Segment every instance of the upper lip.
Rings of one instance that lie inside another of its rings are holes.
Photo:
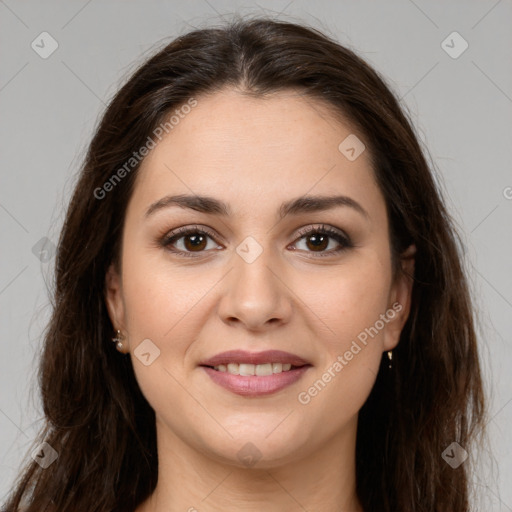
[[[310,364],[306,360],[294,354],[278,350],[270,350],[259,352],[250,352],[242,350],[230,350],[216,355],[199,363],[202,366],[217,366],[223,364],[235,363],[248,364],[282,363],[284,364],[288,363],[294,366],[302,366]]]

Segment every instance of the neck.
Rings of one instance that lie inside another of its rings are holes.
[[[241,467],[225,461],[217,460],[195,449],[174,434],[157,418],[158,472],[158,484],[153,494],[135,512],[219,512],[232,512],[249,509],[270,512],[317,510],[325,512],[364,512],[356,495],[355,462],[355,445],[357,422],[357,416],[344,429],[323,446],[317,447],[309,454],[307,446],[286,463],[261,459],[253,467]]]

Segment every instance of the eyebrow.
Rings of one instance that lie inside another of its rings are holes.
[[[340,195],[331,196],[317,195],[305,195],[283,203],[279,210],[279,215],[281,219],[289,215],[298,215],[302,213],[318,212],[324,211],[338,207],[350,207],[369,220],[369,215],[365,209],[356,201],[348,196]],[[187,209],[191,209],[202,213],[222,216],[227,217],[232,216],[232,211],[229,205],[224,202],[209,196],[197,195],[174,195],[170,196],[166,196],[151,204],[145,213],[145,217],[148,218],[156,212],[165,208],[176,206]]]

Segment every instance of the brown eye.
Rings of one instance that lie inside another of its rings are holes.
[[[314,251],[319,250],[325,250],[329,244],[329,236],[324,234],[316,233],[317,234],[308,235],[305,237],[307,241],[306,242],[308,248],[312,248]]]
[[[321,225],[321,227],[310,227],[299,233],[301,236],[300,241],[305,240],[306,252],[310,252],[317,253],[321,256],[327,256],[340,253],[340,252],[352,247],[354,247],[348,236],[345,235],[341,232],[330,227]],[[332,239],[334,241],[333,245],[334,249],[326,250],[331,244]],[[340,246],[337,250],[336,245]]]
[[[186,227],[172,231],[161,240],[160,244],[174,253],[180,256],[190,256],[199,255],[212,249],[220,248],[215,242],[215,235],[203,228],[193,227],[194,228]],[[341,232],[328,226],[323,226],[319,227],[309,227],[298,234],[302,235],[299,241],[305,240],[305,249],[299,249],[311,253],[315,253],[319,256],[329,256],[337,254],[354,246],[353,245],[350,238]],[[210,239],[212,242],[209,247],[208,243]]]
[[[213,233],[211,233],[203,229],[195,228],[181,228],[166,235],[161,241],[161,245],[167,248],[178,255],[183,256],[191,256],[191,253],[200,253],[205,252],[207,248],[211,249],[218,248],[217,244],[213,243],[208,247],[209,238],[213,242],[215,241]]]
[[[207,244],[206,243],[207,239],[205,235],[201,234],[190,234],[180,237],[184,239],[184,245],[187,250],[194,251],[198,250],[199,251],[205,248]]]

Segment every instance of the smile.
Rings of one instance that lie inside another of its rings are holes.
[[[272,363],[261,364],[259,365],[231,363],[227,365],[220,365],[216,368],[207,366],[201,366],[214,383],[233,393],[246,397],[256,397],[268,395],[275,393],[293,384],[303,377],[311,366],[309,364],[298,367],[294,367],[290,364]]]

